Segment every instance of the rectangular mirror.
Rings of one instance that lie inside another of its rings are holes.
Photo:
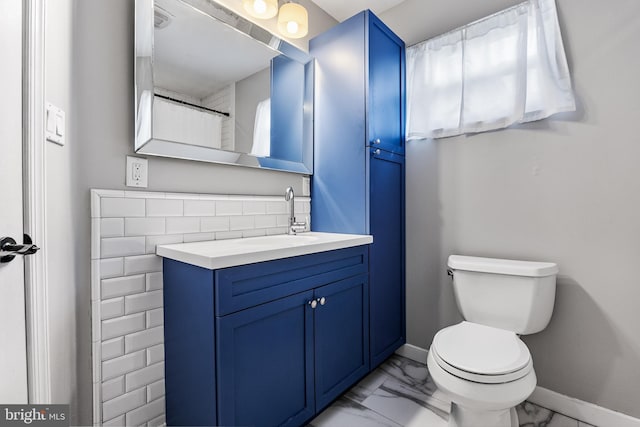
[[[313,174],[313,94],[314,62],[308,54],[212,0],[136,0],[135,21],[135,100],[136,122],[135,152],[142,154],[281,170],[305,174]]]

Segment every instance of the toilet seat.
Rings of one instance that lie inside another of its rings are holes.
[[[431,348],[434,359],[442,369],[459,378],[479,383],[492,384],[511,382],[524,377],[533,369],[531,356],[527,347],[514,332],[475,323],[464,321],[456,325],[445,328],[438,332],[434,338]]]

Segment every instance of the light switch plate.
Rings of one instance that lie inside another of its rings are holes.
[[[46,103],[46,140],[64,146],[66,141],[66,122],[65,124],[66,117],[65,112],[61,109],[50,103]]]
[[[126,163],[126,186],[132,187],[145,188],[148,186],[148,159],[130,156],[127,156]]]

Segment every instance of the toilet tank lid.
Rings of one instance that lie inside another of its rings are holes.
[[[538,262],[501,259],[454,255],[450,255],[448,259],[448,266],[454,270],[459,270],[489,273],[511,275],[531,277],[544,277],[554,275],[558,273],[558,268],[557,264],[549,262]]]

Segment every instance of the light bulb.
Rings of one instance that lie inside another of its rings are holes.
[[[298,32],[299,28],[299,24],[295,21],[289,21],[286,26],[287,32],[291,34],[295,34]]]
[[[264,0],[255,0],[253,6],[255,12],[261,15],[265,13],[267,9],[267,6]]]

